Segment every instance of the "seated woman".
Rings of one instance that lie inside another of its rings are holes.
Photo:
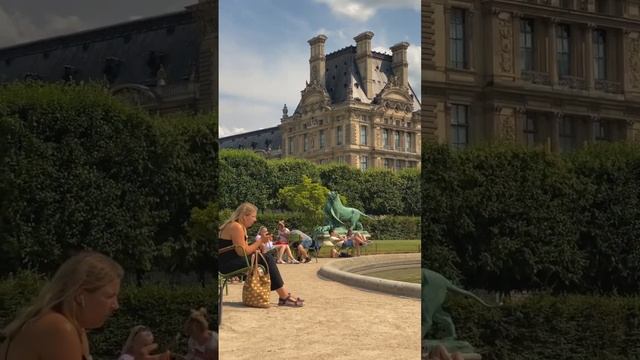
[[[209,322],[208,322],[206,309],[201,308],[198,310],[192,310],[190,315],[185,324],[185,332],[189,337],[187,344],[188,346],[188,353],[185,358],[189,360],[218,360],[218,341],[219,341],[217,333],[209,330]]]
[[[151,345],[154,341],[154,337],[150,329],[145,326],[141,325],[137,325],[132,328],[126,341],[121,352],[121,354],[118,360],[135,360],[135,354],[140,352],[140,350],[147,346]]]
[[[345,243],[344,242],[343,247],[353,247],[355,250],[355,256],[360,256],[360,247],[367,244],[368,242],[365,237],[361,233],[353,232],[350,228],[347,232]]]
[[[271,234],[269,234],[268,229],[263,225],[256,236],[256,242],[259,238],[263,238],[267,239],[267,242],[263,242],[261,249],[263,253],[266,253],[272,249],[276,249],[277,253],[277,264],[284,264],[283,256],[286,251],[288,258],[287,263],[291,263],[298,264],[299,262],[295,260],[291,251],[288,245],[289,244],[273,243],[273,238]]]
[[[343,235],[338,234],[335,228],[334,228],[329,231],[329,240],[333,243],[334,247],[334,248],[331,249],[331,257],[334,258],[339,257],[339,252],[338,252],[335,247],[339,247],[337,248],[342,248],[342,246],[346,239],[347,238]]]
[[[226,273],[239,270],[246,267],[245,253],[247,256],[257,252],[264,240],[261,238],[249,246],[247,242],[247,228],[254,224],[257,218],[257,208],[252,204],[247,202],[240,205],[232,214],[230,218],[219,227],[219,268],[221,272]],[[267,267],[270,274],[271,282],[271,290],[277,292],[279,296],[278,305],[299,307],[303,306],[304,300],[298,297],[293,297],[284,286],[284,282],[279,272],[276,262],[272,257],[268,256],[264,261],[262,257],[258,257],[261,264]],[[235,246],[235,251],[221,251],[225,248]]]
[[[91,251],[83,251],[69,259],[59,267],[52,279],[42,289],[37,298],[9,324],[1,332],[6,339],[0,348],[0,360],[56,360],[60,359],[81,360],[91,360],[87,330],[100,328],[119,306],[118,297],[123,270],[119,264],[105,255]],[[151,351],[157,349],[158,344],[151,344],[137,349],[133,355],[135,360],[170,360],[170,352],[150,356]]]

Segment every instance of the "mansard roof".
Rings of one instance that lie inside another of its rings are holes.
[[[325,84],[326,89],[331,99],[331,105],[338,104],[348,101],[350,91],[354,100],[358,99],[363,103],[371,103],[374,99],[367,97],[362,87],[362,77],[358,69],[356,59],[356,46],[348,46],[326,55],[325,59],[326,63]],[[392,65],[392,55],[372,51],[373,65],[373,92],[374,96],[381,92],[393,74]],[[420,104],[410,84],[409,83],[410,92],[413,97],[413,111],[420,110]],[[299,112],[297,107],[295,112]]]
[[[0,50],[0,83],[15,80],[22,80],[26,77],[36,78],[45,81],[60,81],[71,75],[75,81],[102,81],[107,77],[112,80],[112,85],[131,83],[154,86],[160,65],[164,67],[167,83],[174,83],[188,79],[197,66],[201,36],[195,14],[190,9],[178,12],[127,22],[119,24],[7,47]]]

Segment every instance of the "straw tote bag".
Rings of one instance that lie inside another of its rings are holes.
[[[252,255],[251,262],[251,266],[243,286],[242,297],[243,304],[250,307],[267,308],[271,305],[269,304],[271,281],[268,266],[263,254],[258,251]],[[261,274],[260,268],[257,261],[258,255],[263,258],[267,273]]]

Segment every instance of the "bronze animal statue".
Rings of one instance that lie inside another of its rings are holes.
[[[325,225],[334,228],[345,225],[345,221],[349,223],[349,229],[357,231],[363,230],[362,223],[359,221],[361,216],[368,216],[361,211],[357,209],[343,206],[338,193],[332,190],[328,195],[327,201],[324,208],[325,221]]]
[[[424,339],[434,323],[435,322],[441,325],[445,333],[444,339],[451,340],[456,339],[456,333],[455,326],[450,315],[443,310],[442,306],[449,292],[461,294],[469,297],[488,307],[493,307],[485,302],[477,296],[470,292],[460,288],[454,285],[442,275],[434,271],[422,267],[421,279],[422,283],[422,338]]]

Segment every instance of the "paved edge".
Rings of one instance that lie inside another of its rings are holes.
[[[348,285],[370,290],[377,291],[394,295],[416,298],[421,298],[421,284],[415,284],[366,276],[367,272],[404,267],[414,265],[419,268],[421,265],[420,253],[412,253],[410,254],[371,255],[337,260],[324,265],[318,270],[318,275]]]

